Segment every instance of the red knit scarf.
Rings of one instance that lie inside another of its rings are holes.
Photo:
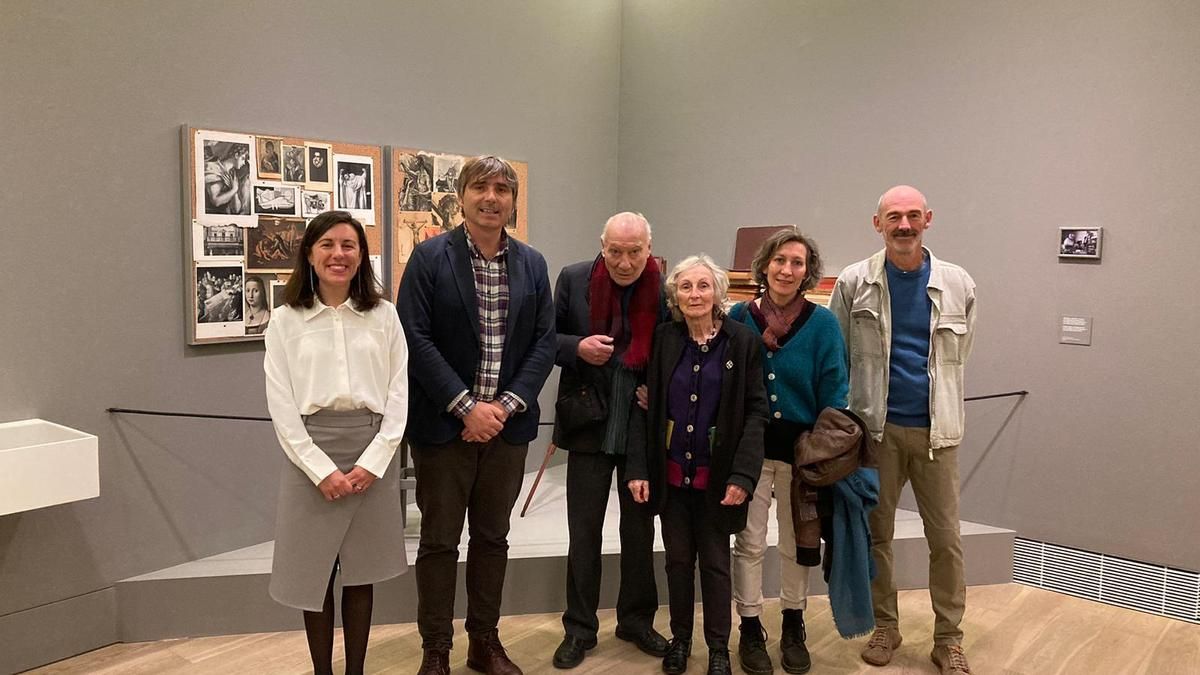
[[[778,306],[772,301],[769,292],[762,295],[759,307],[766,323],[766,328],[762,334],[762,341],[768,350],[774,352],[780,348],[779,339],[786,335],[790,330],[792,325],[800,315],[805,306],[806,301],[802,293],[797,293],[795,297],[783,307]]]
[[[628,306],[628,317],[623,315],[621,305],[622,288],[613,282],[604,263],[602,256],[598,256],[593,266],[589,286],[591,333],[607,335],[614,338],[614,346],[618,346],[624,338],[627,322],[629,327],[630,340],[622,358],[622,363],[627,369],[639,371],[644,368],[649,358],[653,334],[659,320],[661,279],[661,272],[655,257],[650,257],[641,275],[634,283],[634,290]]]

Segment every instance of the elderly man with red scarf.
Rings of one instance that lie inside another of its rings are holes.
[[[552,658],[555,668],[574,668],[597,643],[602,531],[614,470],[619,486],[625,483],[625,450],[631,406],[637,405],[634,390],[643,382],[655,326],[669,319],[662,290],[662,273],[651,253],[651,227],[641,214],[625,212],[611,216],[602,230],[600,256],[564,267],[554,289],[558,348],[556,362],[561,368],[554,434],[555,445],[569,451],[567,469],[567,507],[569,538],[566,610],[562,618],[566,635]],[[635,643],[644,653],[661,658],[667,651],[668,641],[652,627],[659,602],[653,568],[654,521],[636,506],[629,492],[620,488],[620,585],[617,603],[617,637]]]

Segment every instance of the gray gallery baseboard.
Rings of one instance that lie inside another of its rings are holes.
[[[13,673],[46,664],[117,642],[117,623],[116,592],[112,586],[97,591],[9,614],[0,617],[0,673]]]

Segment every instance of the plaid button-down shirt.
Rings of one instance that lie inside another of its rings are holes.
[[[491,260],[486,259],[471,237],[464,225],[475,283],[481,348],[480,360],[471,389],[463,391],[450,405],[450,409],[457,417],[464,417],[473,408],[476,401],[498,401],[511,414],[526,407],[524,401],[510,391],[497,393],[506,332],[509,298],[509,291],[507,267],[508,235],[502,231],[500,249]]]

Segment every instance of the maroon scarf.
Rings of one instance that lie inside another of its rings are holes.
[[[598,256],[592,268],[589,286],[589,306],[592,333],[607,335],[614,338],[614,347],[618,349],[625,336],[627,322],[629,327],[629,343],[623,354],[622,363],[627,369],[639,371],[644,368],[649,358],[653,334],[660,318],[660,306],[661,272],[655,257],[650,257],[640,277],[633,283],[634,289],[628,307],[628,316],[623,315],[621,305],[622,288],[613,282],[604,263],[602,256]]]
[[[778,340],[790,331],[792,325],[800,315],[806,303],[803,293],[799,293],[786,305],[781,307],[772,302],[769,292],[762,295],[759,307],[766,324],[766,328],[762,334],[762,340],[767,349],[773,352],[778,350],[780,346]]]

